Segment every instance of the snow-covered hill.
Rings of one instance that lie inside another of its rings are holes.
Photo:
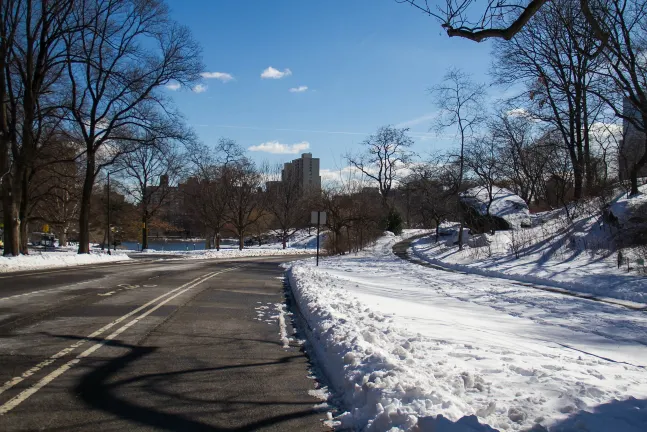
[[[583,203],[572,209],[577,215],[573,221],[568,218],[564,210],[560,209],[532,215],[532,227],[506,231],[499,231],[493,234],[466,235],[465,247],[461,252],[455,244],[454,237],[446,237],[437,243],[431,238],[420,239],[413,244],[413,252],[418,258],[455,269],[486,275],[503,277],[526,282],[539,283],[596,295],[637,302],[647,303],[647,279],[645,275],[645,248],[636,247],[622,250],[619,256],[616,246],[619,236],[624,235],[626,229],[636,218],[635,210],[647,202],[647,186],[642,186],[640,196],[629,198],[621,193],[609,206],[617,219],[612,222],[601,213],[601,204],[594,202]]]

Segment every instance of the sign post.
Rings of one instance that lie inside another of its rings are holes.
[[[326,213],[318,211],[311,211],[311,224],[317,224],[317,237],[316,241],[317,247],[316,264],[318,267],[319,260],[320,238],[319,240],[320,234],[320,228],[321,224],[326,224]]]

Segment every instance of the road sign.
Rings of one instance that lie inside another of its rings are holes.
[[[322,225],[326,224],[326,212],[322,212],[312,211],[311,214],[311,223],[314,224],[318,224]]]

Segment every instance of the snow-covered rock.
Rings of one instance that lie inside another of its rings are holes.
[[[484,217],[488,215],[500,218],[507,222],[513,229],[530,226],[531,225],[529,208],[523,199],[508,189],[493,186],[492,191],[492,200],[488,211],[488,205],[490,202],[490,197],[487,189],[483,187],[477,187],[471,188],[461,193],[460,197],[461,201],[472,208]]]

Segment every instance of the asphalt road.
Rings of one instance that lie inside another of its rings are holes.
[[[91,430],[96,431],[167,430],[180,431],[319,431],[326,430],[321,420],[327,415],[315,407],[323,402],[310,394],[317,382],[310,375],[308,360],[295,341],[286,346],[280,335],[283,320],[277,319],[284,307],[283,269],[279,265],[286,257],[249,259],[226,262],[204,261],[143,261],[6,275],[0,275],[0,431],[52,430],[57,431]],[[287,333],[291,335],[290,320],[286,319]]]

